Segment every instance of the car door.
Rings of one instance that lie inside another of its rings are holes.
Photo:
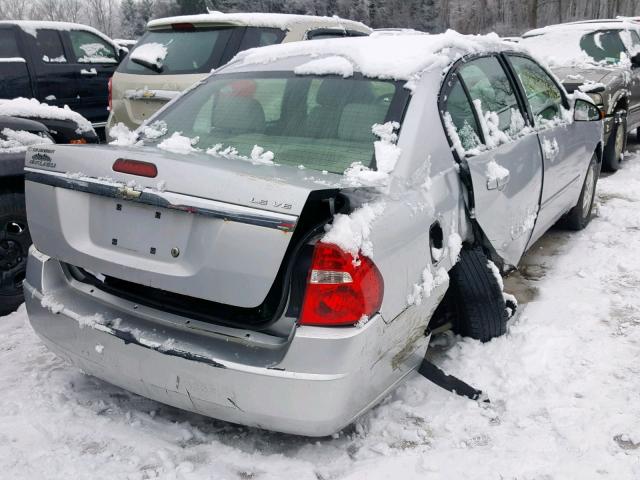
[[[32,89],[28,66],[27,62],[28,54],[24,52],[19,40],[19,35],[20,31],[14,26],[2,26],[0,29],[0,79],[0,98],[10,99],[18,97],[31,97],[35,94]]]
[[[32,59],[33,75],[35,79],[35,97],[41,102],[61,107],[67,105],[74,111],[79,104],[78,89],[74,67],[68,62],[69,54],[64,48],[59,31],[54,29],[36,29],[34,34],[23,34]]]
[[[94,124],[106,123],[108,115],[108,82],[118,65],[118,53],[114,45],[90,31],[74,29],[63,33],[67,47],[71,54],[69,61],[73,66],[79,87],[80,102],[77,110]]]
[[[444,122],[461,164],[461,173],[473,192],[471,212],[488,241],[507,266],[517,266],[525,250],[536,219],[542,186],[542,160],[537,137],[531,129],[527,127],[521,102],[517,96],[514,84],[508,76],[501,59],[496,56],[486,56],[462,62],[448,82],[441,98],[445,98]]]
[[[629,84],[629,88],[631,95],[629,103],[628,122],[628,130],[640,126],[640,68],[631,65],[631,78]],[[640,30],[631,29],[628,31],[629,35],[629,53],[632,57],[640,54]]]
[[[569,110],[569,105],[562,90],[550,75],[537,63],[529,57],[518,54],[508,54],[507,57],[526,99],[528,111],[537,132],[544,164],[544,182],[537,225],[531,240],[533,242],[574,205],[581,188],[581,182],[593,152],[588,152],[583,138],[576,125],[572,120]]]

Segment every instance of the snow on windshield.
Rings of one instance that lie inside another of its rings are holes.
[[[34,99],[29,99],[20,97],[10,100],[0,99],[0,115],[12,116],[37,119],[38,118],[47,118],[73,121],[78,125],[77,132],[94,132],[92,125],[88,120],[78,113],[73,111],[66,106],[61,108],[41,103]]]

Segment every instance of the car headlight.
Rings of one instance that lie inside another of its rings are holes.
[[[604,103],[603,102],[603,98],[601,94],[597,93],[588,93],[588,94],[596,105],[599,107],[603,107]]]

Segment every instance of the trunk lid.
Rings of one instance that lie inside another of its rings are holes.
[[[253,165],[249,162],[200,154],[181,155],[168,153],[153,147],[117,148],[106,146],[57,146],[34,147],[26,154],[25,183],[30,230],[36,248],[49,256],[93,272],[150,287],[233,306],[251,308],[259,306],[268,294],[284,258],[300,216],[310,194],[315,191],[336,191],[337,187],[319,185],[305,178],[305,172],[292,167]],[[154,179],[112,171],[112,166],[117,159],[151,162],[157,167],[158,174]],[[341,177],[331,175],[322,179],[336,183]]]

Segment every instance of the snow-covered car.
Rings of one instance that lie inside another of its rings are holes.
[[[232,422],[296,434],[322,436],[336,432],[373,406],[422,363],[432,330],[451,324],[455,332],[485,341],[505,333],[508,313],[499,270],[516,266],[526,249],[559,219],[578,230],[589,222],[602,151],[602,126],[597,108],[587,97],[572,99],[542,66],[495,35],[468,37],[449,31],[441,35],[400,35],[297,43],[247,51],[176,100],[135,133],[122,131],[113,145],[89,147],[54,146],[45,158],[32,150],[27,161],[27,206],[33,238],[25,287],[27,310],[33,329],[50,349],[89,373],[121,387],[168,404]]]
[[[544,59],[549,65],[551,69],[561,80],[567,91],[581,90],[589,95],[605,115],[604,129],[605,141],[603,168],[610,171],[619,170],[624,154],[628,132],[640,129],[640,24],[624,20],[597,20],[555,25],[529,31],[523,35],[522,43],[535,55]]]
[[[256,47],[299,41],[369,35],[372,30],[362,23],[333,17],[263,13],[243,13],[225,14],[218,11],[205,14],[165,18],[149,21],[146,31],[114,74],[110,84],[110,114],[107,126],[107,132],[119,123],[123,123],[129,128],[137,128],[161,107],[191,85],[207,76],[209,72],[225,64],[239,52]]]
[[[24,161],[27,148],[34,145],[40,145],[42,149],[55,142],[82,144],[98,142],[98,138],[89,121],[73,111],[42,104],[34,99],[19,98],[11,100],[0,100],[0,316],[13,311],[23,300],[22,281],[25,275],[27,254],[31,241],[26,216],[26,208],[24,198]]]

